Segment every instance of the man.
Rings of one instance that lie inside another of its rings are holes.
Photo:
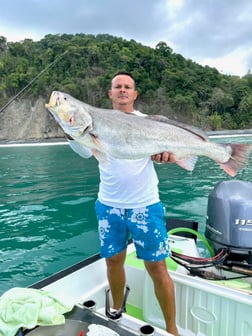
[[[153,161],[159,162],[175,162],[175,155],[164,152],[147,158],[135,160],[121,160],[110,157],[104,166],[103,162],[99,162],[100,178],[100,184],[96,207],[101,245],[101,256],[106,259],[107,275],[115,309],[120,309],[123,301],[126,280],[125,276],[124,265],[128,240],[131,236],[135,245],[137,256],[144,260],[145,267],[153,281],[156,296],[159,302],[166,324],[166,331],[178,336],[175,319],[175,303],[173,283],[168,273],[165,260],[170,254],[164,216],[164,208],[159,198],[158,185],[158,180]],[[144,117],[145,115],[138,111],[134,110],[134,103],[138,95],[135,86],[135,81],[132,75],[126,72],[118,72],[111,81],[111,88],[108,93],[114,109]],[[74,141],[70,141],[71,148],[84,157],[90,157],[91,151],[79,147]]]

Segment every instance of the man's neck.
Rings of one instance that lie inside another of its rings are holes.
[[[116,105],[118,106],[113,105],[113,109],[118,110],[124,112],[130,113],[134,112],[134,108],[133,106],[123,105]]]

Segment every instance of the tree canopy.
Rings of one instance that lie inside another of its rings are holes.
[[[252,128],[252,76],[249,72],[243,77],[220,74],[214,67],[202,66],[174,52],[165,42],[161,41],[153,48],[145,46],[133,40],[128,40],[106,34],[92,35],[91,34],[73,34],[47,35],[39,41],[28,39],[18,42],[7,42],[6,37],[0,36],[0,108],[35,78],[37,79],[24,91],[23,96],[35,100],[41,97],[48,98],[53,90],[58,90],[66,92],[85,102],[98,107],[110,108],[111,104],[107,96],[111,78],[119,70],[130,71],[135,78],[139,96],[137,103],[139,110],[149,114],[162,114],[172,118],[187,122],[208,130]]]

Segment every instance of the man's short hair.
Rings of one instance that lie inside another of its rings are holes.
[[[132,78],[135,83],[135,78],[134,77],[130,72],[124,71],[119,71],[113,75],[112,79],[119,75],[126,75]]]

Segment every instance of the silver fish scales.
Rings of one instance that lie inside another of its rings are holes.
[[[115,110],[97,108],[87,104],[65,93],[57,91],[53,91],[46,107],[52,114],[60,126],[67,135],[84,146],[91,149],[95,157],[100,161],[105,161],[108,155],[118,159],[137,159],[149,156],[166,151],[175,154],[176,158],[176,163],[187,170],[193,170],[198,156],[206,156],[218,163],[225,172],[231,176],[235,176],[237,171],[245,167],[248,161],[251,145],[247,144],[237,143],[223,144],[210,142],[208,138],[204,132],[200,130],[190,126],[170,120],[164,116],[152,115],[143,117]]]

